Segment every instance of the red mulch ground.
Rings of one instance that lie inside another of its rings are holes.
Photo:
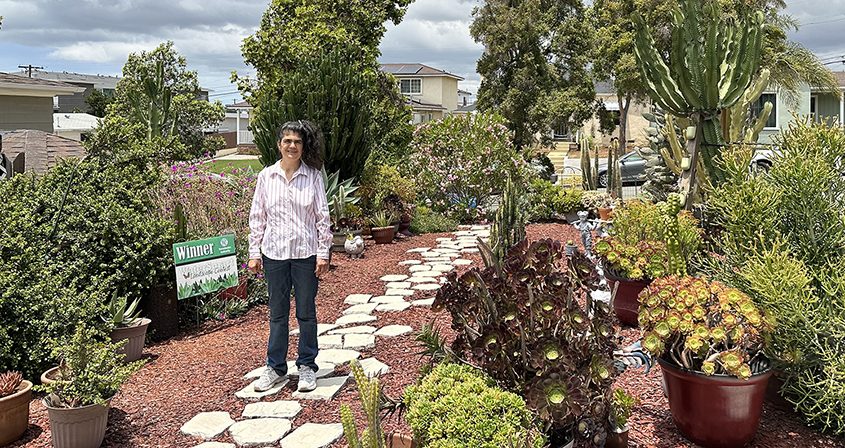
[[[259,306],[238,319],[222,323],[207,323],[197,330],[146,348],[147,365],[127,382],[113,401],[104,447],[191,447],[202,441],[180,434],[179,428],[197,413],[207,411],[227,411],[237,420],[248,402],[235,397],[233,393],[246,385],[243,375],[264,362],[268,327],[266,306]],[[383,274],[408,273],[398,262],[409,258],[405,251],[415,247],[436,245],[435,239],[449,234],[428,234],[388,245],[368,245],[365,259],[353,260],[340,256],[332,258],[334,268],[321,283],[318,299],[318,314],[320,322],[332,322],[341,315],[344,297],[352,293],[382,294],[385,285],[379,279]],[[620,377],[617,384],[640,398],[641,403],[631,418],[630,447],[693,447],[676,432],[666,401],[661,391],[659,367],[655,367],[647,376],[639,370],[628,371]],[[828,447],[845,446],[843,439],[826,436],[806,427],[794,413],[780,410],[766,403],[754,447]],[[387,340],[380,338],[376,349],[362,352],[362,357],[374,356],[390,366],[390,372],[380,377],[386,392],[392,396],[399,396],[404,388],[416,380],[421,363],[412,333]],[[340,403],[351,403],[360,423],[364,422],[353,381],[330,402],[301,401],[304,410],[293,421],[295,428],[305,422],[338,423]],[[413,308],[399,313],[378,313],[377,326],[404,324],[419,330],[423,324],[433,320],[449,335],[449,317],[447,313],[433,313],[428,309]],[[30,426],[22,439],[12,447],[50,447],[50,432],[46,412],[39,400],[32,400]],[[571,227],[559,224],[539,224],[528,227],[529,238],[579,239]],[[385,422],[386,430],[409,431],[405,422],[392,418]],[[624,328],[621,332],[627,344],[639,337],[638,330]],[[289,399],[295,385],[289,383],[287,390],[267,400]],[[346,443],[341,439],[333,447],[345,447]],[[216,440],[231,442],[226,435]],[[291,346],[295,351],[296,339],[292,337]],[[295,328],[295,319],[291,318],[291,328]],[[421,291],[415,298],[425,298]],[[337,371],[347,373],[347,366]]]

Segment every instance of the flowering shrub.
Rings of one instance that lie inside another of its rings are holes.
[[[412,145],[412,152],[404,174],[416,179],[421,197],[435,212],[446,213],[463,221],[484,217],[490,197],[502,192],[509,173],[514,173],[521,177],[527,177],[530,169],[523,154],[517,153],[511,144],[511,135],[502,117],[490,114],[456,115],[421,125],[415,130]]]

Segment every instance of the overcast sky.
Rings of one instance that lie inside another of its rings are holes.
[[[213,90],[214,98],[230,103],[240,96],[229,82],[229,74],[233,69],[244,75],[251,72],[243,63],[239,47],[242,39],[256,30],[267,0],[0,0],[0,15],[5,16],[0,34],[0,71],[15,72],[18,65],[32,64],[53,71],[72,71],[82,73],[118,75],[129,52],[152,49],[164,40],[173,40],[177,49],[186,56],[191,69],[197,70],[202,85]],[[417,0],[410,6],[403,22],[397,26],[390,25],[381,45],[382,62],[424,63],[466,78],[459,87],[475,92],[480,81],[474,67],[482,49],[468,34],[472,11],[478,0]],[[805,25],[790,37],[807,46],[826,61],[845,55],[845,0],[788,0],[788,12]],[[833,70],[845,70],[845,64],[829,65]]]

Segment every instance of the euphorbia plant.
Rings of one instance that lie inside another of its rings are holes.
[[[436,296],[434,310],[449,310],[452,316],[452,327],[458,332],[452,348],[459,357],[480,367],[502,387],[525,397],[528,406],[540,417],[553,441],[562,434],[573,430],[580,442],[589,446],[603,446],[607,433],[612,381],[616,373],[611,363],[615,344],[612,313],[606,303],[592,300],[588,292],[596,288],[598,278],[592,263],[579,251],[567,258],[563,244],[549,239],[530,243],[523,241],[510,249],[501,263],[489,263],[485,269],[475,268],[459,277],[453,272]],[[493,259],[487,246],[483,246],[486,261]]]
[[[769,365],[763,353],[764,334],[771,329],[771,324],[750,298],[739,290],[727,286],[717,281],[710,281],[704,278],[670,276],[655,280],[640,295],[639,324],[643,331],[643,348],[652,354],[685,369],[704,373],[705,375],[724,374],[745,379]]]

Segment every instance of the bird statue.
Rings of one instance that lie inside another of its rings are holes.
[[[346,252],[350,257],[354,258],[358,258],[362,257],[365,247],[364,242],[361,236],[353,236],[350,232],[344,244],[344,248]]]

